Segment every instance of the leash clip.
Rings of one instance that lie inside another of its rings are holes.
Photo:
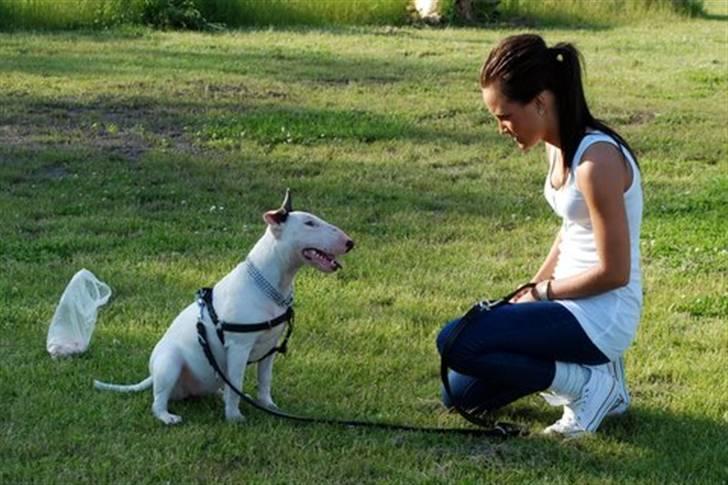
[[[502,300],[494,300],[496,301],[489,300],[485,300],[479,301],[476,305],[479,310],[484,311],[489,311],[495,307]]]

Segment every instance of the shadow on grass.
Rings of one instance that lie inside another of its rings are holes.
[[[419,59],[402,56],[387,60],[364,55],[344,57],[328,50],[316,50],[303,47],[262,46],[224,47],[224,51],[214,44],[214,38],[205,37],[195,46],[189,50],[174,48],[163,49],[150,44],[144,39],[127,41],[132,45],[125,44],[110,49],[95,36],[75,36],[71,34],[49,34],[50,40],[74,40],[78,37],[94,43],[99,42],[99,49],[83,56],[54,51],[50,52],[18,43],[14,48],[6,47],[17,56],[6,56],[0,66],[0,72],[10,73],[17,72],[47,76],[65,76],[71,78],[82,78],[90,75],[105,76],[125,74],[143,74],[149,71],[179,79],[180,70],[186,75],[214,77],[215,73],[225,74],[254,75],[259,78],[272,78],[282,81],[307,81],[348,80],[365,83],[388,83],[424,76],[435,76],[449,73],[463,67],[445,62],[423,64]]]
[[[728,21],[728,15],[720,14],[714,14],[706,13],[702,15],[699,18],[706,20],[715,21],[719,21],[723,22]]]
[[[595,438],[586,437],[572,442],[538,434],[541,429],[557,418],[556,412],[530,413],[527,419],[538,421],[528,437],[505,440],[476,438],[447,433],[397,432],[316,424],[302,424],[271,416],[241,404],[241,409],[247,418],[246,429],[255,436],[264,433],[294,434],[304,439],[322,434],[335,440],[340,452],[358,449],[363,435],[381,439],[382,447],[394,439],[400,448],[423,451],[440,459],[444,457],[471,460],[475,458],[500,467],[510,473],[528,472],[537,467],[546,476],[563,470],[554,464],[555,455],[571,463],[571,467],[597,480],[649,479],[669,482],[686,480],[708,483],[720,482],[725,469],[724,451],[720,446],[706,447],[706,443],[719,444],[728,431],[727,424],[705,418],[639,407],[635,407],[625,416],[606,418]],[[283,410],[309,416],[366,419],[389,422],[407,421],[374,417],[368,413],[381,414],[381,409],[359,412],[354,416],[351,409],[333,400],[329,402],[302,402],[290,407],[291,396],[278,386],[274,391]],[[171,411],[182,415],[187,423],[200,423],[220,430],[230,425],[224,422],[221,397],[211,396],[170,403]],[[97,397],[114,413],[124,413],[127,419],[148,421],[154,419],[148,413],[140,414],[141,405],[145,411],[152,400],[146,392],[143,396],[129,396]],[[603,440],[613,451],[606,452],[590,445],[592,439]],[[495,458],[485,452],[495,447],[500,451]],[[422,426],[432,426],[437,416],[432,416]],[[358,393],[366,393],[367,383],[361,382]],[[451,423],[451,427],[469,427],[464,423]],[[128,413],[130,406],[140,415]]]
[[[494,131],[472,132],[486,122],[485,114],[473,113],[442,115],[466,117],[464,130],[427,128],[418,120],[394,114],[383,114],[362,110],[324,109],[265,102],[252,95],[242,94],[240,100],[214,100],[204,103],[174,99],[163,101],[147,96],[119,97],[100,96],[94,100],[26,98],[4,98],[9,108],[0,119],[4,126],[0,136],[5,145],[28,146],[28,142],[42,140],[54,143],[73,144],[74,149],[85,147],[130,158],[137,159],[153,146],[160,143],[172,148],[193,153],[200,148],[199,143],[213,141],[219,146],[237,150],[242,142],[250,140],[268,147],[281,144],[306,145],[338,144],[344,142],[368,143],[385,140],[407,140],[425,143],[449,142],[468,145],[494,141],[498,137]]]

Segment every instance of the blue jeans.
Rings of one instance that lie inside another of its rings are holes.
[[[603,364],[610,361],[591,341],[573,315],[563,306],[554,302],[531,302],[506,305],[476,314],[461,332],[452,346],[448,355],[449,381],[454,398],[461,407],[478,412],[492,411],[529,394],[547,389],[552,383],[555,372],[555,361],[570,362],[589,365]],[[454,320],[443,328],[437,338],[437,346],[440,354],[453,328],[459,320]],[[443,403],[450,408],[452,403],[443,391]]]

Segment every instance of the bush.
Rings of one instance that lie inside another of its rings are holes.
[[[197,0],[200,10],[207,19],[215,21],[223,21],[230,26],[309,25],[317,26],[336,25],[396,25],[405,23],[410,0]]]
[[[495,21],[499,16],[499,8],[500,0],[441,0],[440,8],[441,16],[447,23],[463,25],[472,24],[480,24]]]
[[[204,30],[208,28],[209,24],[200,12],[194,0],[144,0],[142,19],[144,23],[160,29],[175,29]]]

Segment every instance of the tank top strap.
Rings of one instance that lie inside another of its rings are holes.
[[[571,169],[572,174],[581,161],[584,154],[590,146],[598,142],[607,142],[618,147],[618,143],[610,136],[601,132],[590,132],[583,137],[579,145],[571,162]]]

